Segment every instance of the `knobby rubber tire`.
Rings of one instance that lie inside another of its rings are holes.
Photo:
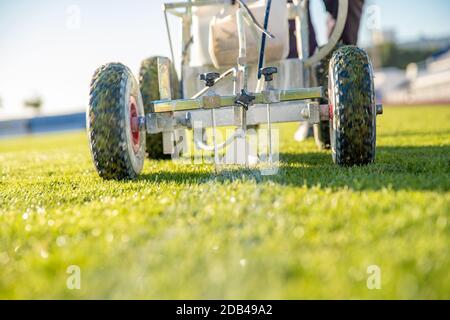
[[[331,141],[333,161],[337,164],[342,166],[365,165],[374,162],[375,158],[376,134],[376,111],[373,74],[373,68],[367,53],[363,50],[354,46],[346,46],[340,48],[334,53],[329,65],[329,84],[330,106],[332,113]]]
[[[138,116],[144,116],[142,100],[138,85],[129,68],[119,63],[111,63],[98,68],[94,74],[91,83],[89,108],[87,114],[87,128],[91,153],[98,174],[105,179],[135,179],[142,170],[145,157],[145,130],[141,128],[139,132],[140,138],[137,143],[133,144],[130,120],[130,96],[136,101]]]
[[[152,112],[152,107],[151,102],[153,101],[160,100],[158,72],[158,57],[152,57],[142,61],[139,76],[139,84],[144,104],[145,114]],[[146,134],[146,146],[147,154],[150,159],[170,159],[172,155],[163,153],[163,133],[151,134]],[[181,98],[180,89],[180,85],[173,63],[171,63],[170,70],[170,78],[172,99],[177,99]]]

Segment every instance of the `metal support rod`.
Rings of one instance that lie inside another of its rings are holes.
[[[219,164],[219,160],[218,147],[216,139],[217,132],[216,131],[216,125],[215,110],[213,109],[211,110],[212,122],[213,137],[214,155],[214,160],[216,168],[217,170],[217,165]]]
[[[271,129],[272,131],[271,124],[270,104],[268,104],[266,105],[267,115],[267,134],[268,142],[269,162],[271,165],[272,161],[272,134]]]
[[[237,20],[236,18],[237,24],[238,35],[239,49],[238,64],[241,78],[241,82],[240,84],[244,90],[248,90],[248,78],[246,74],[248,70],[247,69],[247,46],[243,15],[243,10],[241,7],[237,12]]]
[[[238,33],[239,51],[238,63],[238,67],[240,79],[240,84],[243,88],[244,91],[248,90],[247,59],[247,47],[245,31],[244,26],[244,10],[242,3],[240,3],[240,6],[237,12],[237,16],[236,20]],[[248,153],[246,140],[247,128],[247,116],[245,108],[241,107],[241,130],[243,134],[245,141],[245,165],[247,165],[248,159]]]
[[[220,77],[215,80],[215,84],[216,84],[223,79],[231,74],[234,74],[236,68],[234,67],[221,74]],[[210,88],[206,87],[200,91],[192,97],[192,99],[196,99],[200,97],[205,94],[208,90]]]
[[[262,74],[261,71],[264,65],[265,55],[266,41],[267,37],[266,33],[263,33],[262,36],[261,40],[261,44],[259,56],[258,71],[258,79],[261,79]],[[268,0],[266,7],[264,22],[264,25],[263,27],[266,31],[268,28],[271,5],[272,0]]]
[[[168,38],[170,49],[171,53],[172,63],[175,63],[175,57],[174,53],[173,46],[170,29],[168,19],[166,8],[166,6],[164,6],[164,15],[166,27]]]
[[[293,2],[297,5],[299,13],[295,20],[296,30],[296,36],[299,59],[303,61],[309,57],[309,19],[308,15],[309,7],[309,0],[297,0]],[[307,68],[303,68],[303,86],[305,87],[309,86],[309,71]]]
[[[235,97],[238,93],[238,76],[239,72],[237,68],[235,68],[233,72],[233,95],[235,95]],[[240,115],[240,108],[236,106],[234,106],[233,109],[235,122],[237,123],[241,119]]]
[[[233,68],[233,94],[236,95],[238,94],[238,82],[237,84],[238,80],[237,78],[238,74],[238,70],[237,68]]]
[[[267,134],[268,144],[266,147],[266,152],[268,152],[268,163],[272,165],[272,128],[271,123],[272,125],[270,103],[266,103],[266,112],[267,130]],[[271,75],[267,76],[265,74],[264,81],[265,79],[264,86],[264,94],[267,94],[270,98],[270,93],[274,91],[275,90],[272,84],[273,79]]]
[[[201,109],[205,109],[202,97],[195,99],[169,100],[153,101],[153,113],[160,113],[182,111]],[[276,97],[277,101],[282,102],[312,99],[319,98],[323,98],[324,96],[322,87],[313,87],[311,88],[306,88],[283,90],[274,90],[274,94]],[[236,97],[234,94],[230,96],[220,96],[218,108],[223,107],[228,107],[236,105],[235,101]],[[254,93],[255,99],[253,104],[267,104],[267,99],[263,93]]]
[[[179,81],[180,97],[184,97],[184,89],[183,85],[184,79],[184,69],[185,65],[188,65],[191,59],[190,49],[192,42],[193,44],[193,39],[191,31],[192,21],[192,7],[186,8],[186,13],[182,17],[182,48],[180,66],[180,74]],[[192,2],[192,0],[188,0],[188,4]]]

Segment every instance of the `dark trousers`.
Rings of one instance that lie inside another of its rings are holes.
[[[340,40],[346,45],[356,45],[357,43],[360,24],[364,2],[364,0],[349,0],[349,5],[347,19],[343,33]],[[297,44],[295,34],[295,20],[289,20],[290,36],[290,52],[288,58],[294,58],[298,57]],[[310,55],[314,54],[317,47],[317,42],[314,28],[309,15],[309,47]],[[323,0],[327,11],[336,21],[338,12],[338,0]],[[333,30],[332,28],[328,32],[330,36]],[[288,0],[288,2],[292,2],[292,0]]]

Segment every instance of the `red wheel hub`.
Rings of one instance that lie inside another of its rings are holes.
[[[140,136],[139,123],[138,110],[136,100],[133,96],[130,96],[129,103],[130,122],[131,134],[133,150],[136,152],[139,150],[140,144]]]

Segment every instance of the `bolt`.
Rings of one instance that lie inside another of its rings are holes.
[[[301,114],[304,119],[309,119],[310,117],[310,113],[309,108],[306,107],[302,109]]]
[[[141,116],[139,117],[138,118],[138,124],[139,130],[146,130],[147,125],[146,121],[146,117],[145,116]]]
[[[376,107],[376,114],[378,115],[382,115],[383,113],[383,105],[381,104],[377,104]]]

